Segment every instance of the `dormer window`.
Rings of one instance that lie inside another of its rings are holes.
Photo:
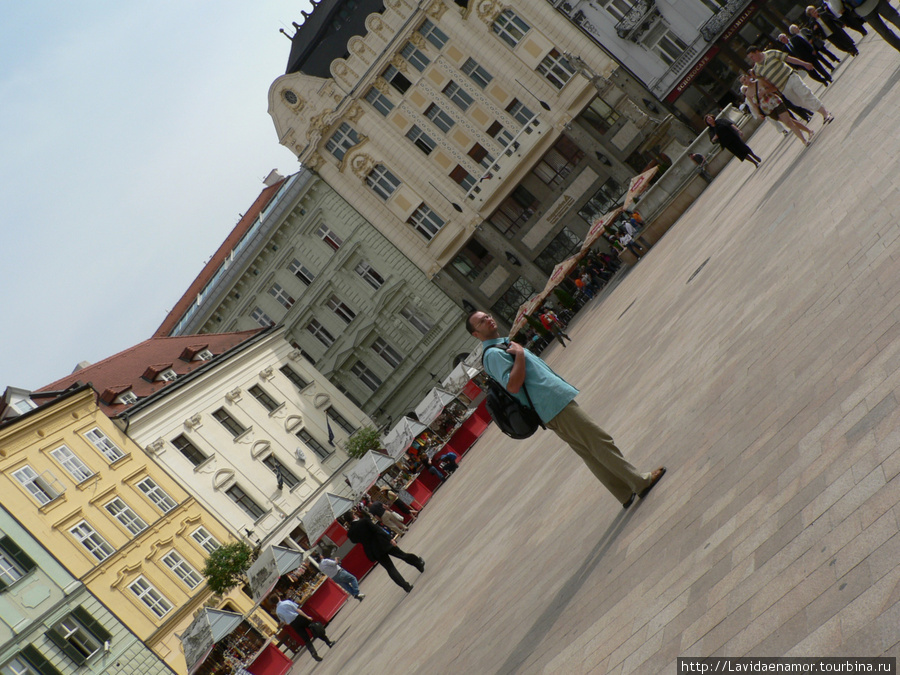
[[[208,349],[204,349],[195,355],[193,360],[198,361],[204,361],[211,360],[214,356],[212,352]]]
[[[170,382],[176,380],[178,376],[176,372],[172,369],[168,368],[159,373],[156,379],[158,381],[163,381]]]
[[[137,402],[138,398],[136,394],[133,391],[129,390],[116,397],[115,402],[122,405],[130,405]]]

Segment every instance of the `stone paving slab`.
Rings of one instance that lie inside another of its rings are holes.
[[[547,362],[581,389],[580,404],[612,433],[631,461],[646,470],[665,463],[670,471],[651,495],[625,513],[571,452],[548,431],[518,443],[490,428],[401,541],[402,548],[424,556],[428,567],[423,575],[399,562],[398,567],[416,587],[408,597],[379,568],[361,582],[368,599],[345,606],[328,630],[340,640],[319,665],[301,653],[292,673],[456,674],[531,673],[674,673],[677,656],[730,655],[900,655],[900,283],[900,133],[900,56],[872,34],[857,57],[843,63],[822,98],[838,119],[825,128],[815,119],[817,138],[809,149],[763,126],[749,142],[764,161],[759,170],[733,160],[670,231],[609,295],[580,314],[569,331],[575,340],[566,350],[554,344],[545,354]]]

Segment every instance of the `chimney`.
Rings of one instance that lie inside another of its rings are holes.
[[[274,168],[263,180],[263,182],[267,187],[271,187],[280,181],[283,180],[283,176]]]
[[[92,363],[88,361],[80,361],[76,366],[72,372],[73,373],[77,372],[83,369],[92,365]]]

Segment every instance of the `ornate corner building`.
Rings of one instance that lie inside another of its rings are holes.
[[[296,28],[286,72],[269,87],[269,108],[280,142],[294,152],[305,167],[314,171],[464,309],[487,308],[509,323],[520,303],[542,288],[554,265],[576,251],[592,217],[603,212],[621,196],[630,177],[668,149],[673,154],[672,140],[655,135],[659,122],[619,82],[619,65],[568,19],[546,2],[528,0],[509,7],[495,1],[321,0]]]

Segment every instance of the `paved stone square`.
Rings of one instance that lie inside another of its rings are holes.
[[[900,56],[871,32],[856,59],[847,58],[823,98],[838,119],[826,128],[815,118],[816,140],[808,150],[765,125],[749,141],[764,161],[759,169],[733,160],[696,203],[602,303],[594,302],[573,322],[571,347],[551,346],[544,357],[581,390],[579,403],[613,435],[631,461],[645,471],[664,463],[670,471],[649,497],[625,512],[550,431],[518,443],[490,428],[401,541],[402,548],[424,556],[428,566],[423,576],[398,560],[398,568],[416,587],[408,597],[378,568],[361,583],[367,600],[346,605],[328,630],[339,641],[319,665],[302,652],[292,672],[329,674],[674,673],[676,656],[729,655],[900,655],[900,303]]]

